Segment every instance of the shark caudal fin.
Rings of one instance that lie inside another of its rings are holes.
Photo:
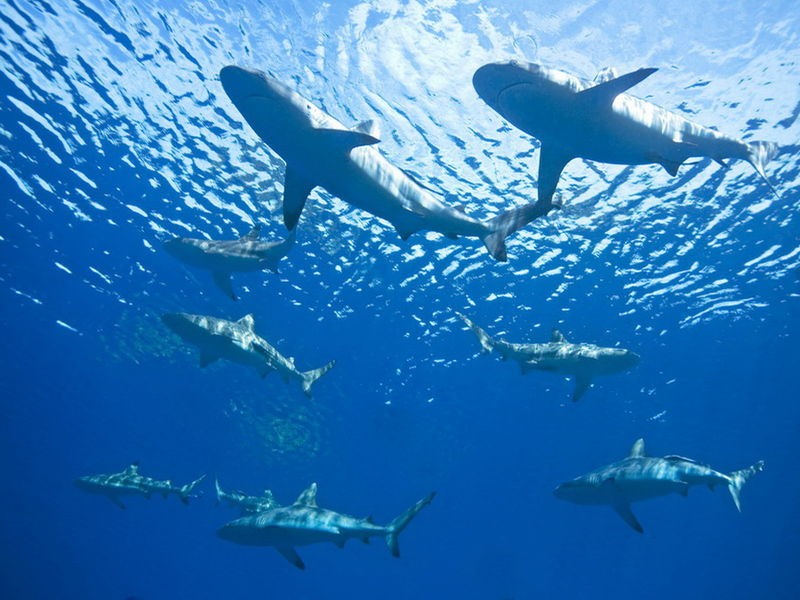
[[[555,207],[550,201],[531,203],[524,206],[509,210],[485,222],[489,230],[486,236],[482,240],[488,251],[493,258],[502,262],[508,261],[505,243],[506,237],[524,227],[537,218],[545,215]]]
[[[763,470],[765,464],[763,460],[747,468],[734,472],[729,475],[729,481],[728,488],[737,509],[741,512],[741,509],[739,496],[744,483],[757,473]]]
[[[224,493],[220,486],[217,478],[215,476],[215,486],[216,500],[215,505],[218,506],[221,502],[223,498],[223,493]]]
[[[433,492],[408,509],[407,511],[392,521],[387,528],[389,532],[386,537],[386,541],[392,555],[399,558],[399,553],[398,536],[407,526],[414,517],[426,506],[431,503],[437,492]]]
[[[483,351],[488,353],[493,350],[495,342],[492,337],[487,334],[482,328],[477,325],[464,315],[458,312],[456,313],[475,334],[480,342]]]
[[[192,493],[197,486],[204,480],[206,476],[202,474],[202,476],[190,483],[182,486],[179,491],[179,495],[182,503],[189,505],[189,499],[193,497],[198,497],[198,495],[193,495]]]
[[[777,144],[772,142],[756,141],[747,143],[748,155],[746,160],[751,163],[759,175],[760,175],[778,199],[780,196],[773,185],[766,176],[765,169],[766,165],[775,157],[779,149]]]
[[[334,359],[320,368],[307,371],[301,373],[302,379],[302,389],[305,394],[310,397],[312,385],[321,377],[331,369],[332,369],[335,364]]]

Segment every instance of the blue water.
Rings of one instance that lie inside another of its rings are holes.
[[[140,2],[0,0],[0,298],[4,333],[0,338],[0,467],[5,487],[0,495],[0,595],[4,598],[707,598],[800,598],[800,488],[797,461],[800,420],[796,373],[800,362],[800,216],[797,193],[800,98],[800,13],[793,2],[698,1],[522,2]],[[661,168],[569,164],[559,188],[566,207],[509,238],[509,263],[494,263],[477,240],[417,234],[404,243],[389,226],[317,189],[303,214],[298,243],[279,271],[235,276],[242,300],[228,301],[204,273],[185,268],[160,248],[172,236],[235,238],[259,221],[266,237],[283,237],[280,208],[283,165],[246,126],[218,83],[219,68],[233,63],[268,71],[348,125],[371,117],[382,123],[382,153],[478,217],[535,199],[536,144],[481,103],[469,82],[477,66],[511,58],[536,61],[588,78],[609,64],[621,72],[652,65],[661,69],[633,92],[732,136],[777,141],[783,151],[767,170],[782,196],[777,200],[748,164],[698,161],[671,178]],[[131,498],[126,511],[71,485],[76,476],[119,471],[135,460],[145,474],[186,483],[200,474],[254,494],[268,487],[285,504],[316,480],[320,505],[386,523],[433,489],[439,494],[400,537],[402,559],[391,558],[382,541],[300,548],[307,570],[299,572],[272,549],[237,546],[216,538],[215,530],[238,513],[213,503],[212,485],[187,508],[174,498]],[[729,472],[763,458],[767,469],[745,486],[739,515],[725,490],[698,489],[634,506],[646,533],[635,534],[609,508],[568,505],[551,494],[556,484],[624,456],[639,436],[654,455],[682,454]],[[305,368],[338,361],[308,400],[297,387],[226,362],[199,369],[195,352],[161,326],[159,314],[178,310],[236,319],[253,312],[258,332]],[[483,354],[454,311],[514,341],[545,341],[556,326],[572,340],[628,347],[643,358],[631,372],[598,380],[579,404],[571,403],[571,382],[545,373],[520,375],[517,366]]]

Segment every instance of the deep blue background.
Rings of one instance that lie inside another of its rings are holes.
[[[342,226],[318,204],[306,214],[298,245],[277,274],[235,276],[243,300],[232,304],[202,274],[186,270],[156,246],[170,235],[140,223],[125,203],[167,213],[171,235],[186,232],[176,221],[218,237],[234,237],[250,228],[237,212],[193,211],[180,203],[210,186],[223,189],[232,169],[224,165],[190,172],[175,189],[150,182],[186,165],[168,152],[149,162],[130,158],[156,138],[111,136],[66,153],[54,135],[11,102],[2,105],[3,150],[0,296],[0,469],[5,485],[0,497],[0,595],[9,598],[452,598],[705,598],[800,598],[800,488],[797,465],[800,406],[797,389],[800,284],[790,257],[776,270],[742,274],[742,263],[760,253],[764,244],[797,245],[796,195],[790,185],[798,166],[787,158],[778,181],[785,193],[780,204],[741,230],[737,213],[719,225],[735,239],[735,249],[707,248],[711,284],[722,273],[751,293],[753,302],[690,320],[692,288],[670,288],[660,301],[631,303],[631,256],[582,253],[582,240],[603,241],[605,227],[589,228],[584,237],[561,235],[560,248],[581,257],[564,278],[570,290],[558,297],[534,263],[547,245],[513,246],[510,265],[493,264],[473,240],[458,241],[460,256],[478,265],[465,277],[438,254],[449,240],[412,238],[431,258],[415,264],[389,246],[400,243],[392,230],[369,231]],[[268,486],[286,504],[316,480],[320,505],[386,523],[433,489],[439,494],[400,537],[402,559],[391,558],[383,542],[300,548],[307,570],[299,572],[271,549],[239,547],[217,539],[213,532],[237,512],[213,505],[213,476],[225,486],[256,493]],[[637,437],[644,437],[650,453],[687,455],[727,472],[765,459],[767,469],[745,486],[739,515],[726,490],[693,489],[686,500],[676,495],[633,506],[646,532],[636,535],[611,510],[560,503],[551,492],[558,483],[626,455]],[[337,360],[308,401],[296,386],[227,363],[200,370],[196,355],[160,325],[159,314],[175,309],[236,319],[252,311],[258,331],[306,369]],[[453,316],[456,309],[514,341],[544,341],[556,325],[572,340],[630,347],[643,358],[632,373],[600,379],[577,405],[569,401],[572,383],[548,374],[520,375],[516,365],[478,354],[478,342]],[[127,511],[72,487],[77,476],[118,471],[137,460],[143,473],[184,483],[206,472],[205,495],[185,508],[175,498],[129,499]],[[120,126],[111,113],[105,126],[90,109],[44,97],[30,104],[59,130],[90,139],[94,130]],[[33,37],[49,4],[22,5],[3,3],[3,32]],[[15,57],[35,49],[4,44],[0,96],[20,98],[34,79],[11,77]],[[713,190],[699,189],[679,206],[687,220],[703,224],[714,217]],[[81,186],[106,209],[83,221],[61,201]],[[107,38],[114,4],[70,7]],[[287,423],[310,441],[302,447],[278,444],[258,423]],[[686,232],[682,221],[639,250],[646,259]],[[267,238],[284,235],[278,213],[258,205]],[[42,70],[69,73],[67,61],[43,44]],[[219,112],[222,92],[210,83],[216,97],[199,101],[198,113]],[[216,68],[189,51],[203,79],[215,79]],[[230,129],[255,145],[232,111]],[[246,213],[234,188],[220,195]],[[86,173],[96,186],[86,189],[72,169]],[[44,148],[61,153],[62,163],[52,163]],[[24,193],[8,169],[36,192]],[[37,177],[51,183],[51,192],[37,186]],[[107,284],[89,266],[110,276]],[[314,227],[324,216],[329,229]]]

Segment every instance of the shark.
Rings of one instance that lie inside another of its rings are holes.
[[[170,480],[158,480],[139,474],[139,463],[133,463],[124,470],[118,473],[93,475],[80,477],[74,481],[75,486],[86,492],[105,496],[121,509],[127,508],[120,498],[121,496],[142,495],[149,499],[153,493],[160,494],[165,498],[172,494],[177,495],[184,504],[188,504],[190,498],[196,497],[193,493],[194,489],[204,480],[205,474],[188,484],[180,486],[173,485]]]
[[[296,380],[300,382],[303,392],[310,397],[313,384],[334,366],[335,361],[331,361],[322,367],[306,371],[300,371],[296,368],[294,358],[286,357],[255,332],[255,323],[253,315],[249,314],[236,321],[231,321],[210,316],[181,313],[166,313],[161,318],[166,326],[187,342],[198,347],[200,351],[200,367],[204,368],[221,358],[243,365],[255,368],[262,378],[274,371],[280,374],[285,381]]]
[[[264,490],[263,496],[250,496],[241,491],[226,492],[221,489],[219,481],[215,478],[215,485],[217,504],[225,501],[232,507],[240,509],[242,516],[252,514],[260,513],[280,506],[275,499],[273,493],[269,490]]]
[[[498,351],[503,360],[512,359],[518,361],[523,374],[533,371],[545,371],[572,376],[575,380],[575,387],[572,397],[572,401],[578,401],[590,387],[594,377],[622,372],[633,368],[639,361],[639,355],[625,348],[603,347],[586,343],[570,343],[557,328],[552,331],[550,343],[513,343],[500,339],[494,339],[485,331],[464,315],[456,313],[476,335],[484,352]]]
[[[238,299],[232,287],[231,274],[235,272],[250,272],[268,269],[274,272],[277,271],[279,261],[286,256],[295,243],[295,234],[293,230],[283,241],[267,241],[260,239],[261,226],[256,225],[246,234],[237,240],[213,240],[178,237],[165,242],[164,247],[167,252],[187,265],[204,269],[210,271],[214,282],[228,297],[234,300]]]
[[[715,470],[692,459],[673,455],[661,457],[646,456],[644,440],[640,438],[633,445],[628,457],[622,460],[603,467],[558,486],[553,493],[560,499],[584,505],[610,505],[623,520],[637,532],[643,533],[643,529],[630,507],[631,503],[674,493],[687,497],[689,488],[696,485],[706,485],[712,490],[718,485],[726,486],[738,511],[741,511],[740,494],[744,483],[764,469],[764,461],[759,461],[749,467],[727,474]]]
[[[218,530],[217,535],[221,538],[238,544],[252,546],[271,546],[296,567],[302,570],[305,566],[295,547],[324,542],[331,542],[342,548],[349,539],[358,539],[368,544],[370,537],[379,536],[384,537],[392,555],[399,558],[398,536],[418,513],[434,499],[435,491],[419,501],[387,525],[376,525],[370,516],[361,519],[319,507],[316,501],[317,485],[313,482],[297,499],[292,505],[276,508],[254,515],[243,517],[228,523]]]
[[[499,261],[507,261],[505,238],[545,213],[540,205],[533,203],[509,210],[485,221],[471,217],[460,208],[447,205],[436,194],[409,174],[392,164],[373,146],[380,141],[379,126],[371,119],[349,128],[282,83],[260,71],[234,66],[225,66],[220,73],[222,86],[232,102],[257,135],[286,162],[283,202],[284,223],[289,230],[295,229],[311,190],[318,186],[353,206],[366,211],[390,223],[404,241],[414,233],[423,230],[438,232],[452,238],[462,236],[480,238],[492,257]]]
[[[767,178],[764,167],[779,151],[776,143],[761,141],[745,141],[730,137],[627,93],[631,88],[656,72],[656,68],[642,68],[619,76],[610,68],[602,69],[591,82],[559,70],[532,63],[512,61],[484,64],[473,74],[473,86],[480,98],[510,123],[541,142],[537,182],[538,201],[543,207],[558,207],[552,201],[561,173],[571,160],[578,158],[605,163],[628,165],[659,164],[673,177],[688,158],[709,157],[727,168],[726,159],[739,159],[749,162],[777,196],[777,192]]]

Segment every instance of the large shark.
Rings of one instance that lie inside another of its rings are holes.
[[[152,493],[160,494],[165,498],[170,494],[177,494],[184,504],[188,504],[194,490],[204,479],[205,474],[187,485],[176,486],[169,480],[158,480],[138,474],[138,464],[134,463],[121,472],[112,474],[101,474],[81,477],[75,480],[74,484],[80,489],[87,492],[105,496],[121,509],[126,508],[119,497],[130,495],[142,495],[149,499]]]
[[[386,526],[375,525],[370,517],[360,519],[318,507],[316,500],[317,485],[313,482],[292,505],[273,509],[256,515],[244,517],[233,521],[220,528],[217,533],[220,538],[244,545],[257,546],[272,546],[291,563],[300,569],[304,569],[305,565],[296,551],[295,547],[323,542],[332,542],[341,548],[351,537],[367,543],[372,536],[384,536],[393,556],[399,557],[398,537],[418,512],[433,500],[435,493],[430,494],[418,502]]]
[[[254,331],[254,317],[250,313],[237,321],[233,321],[207,316],[182,313],[170,313],[162,315],[162,321],[185,341],[200,348],[200,367],[204,367],[222,358],[247,366],[254,367],[263,378],[273,371],[278,372],[287,383],[291,378],[299,381],[305,394],[310,397],[312,385],[335,365],[334,360],[320,368],[302,372],[297,369],[293,358],[284,356]]]
[[[244,236],[236,240],[212,240],[188,238],[176,238],[163,243],[166,251],[188,265],[201,268],[211,272],[214,282],[231,299],[238,300],[232,288],[231,277],[232,272],[249,272],[267,269],[277,271],[279,261],[285,257],[294,244],[296,232],[292,231],[286,239],[281,241],[266,241],[260,239],[260,226],[255,226]]]
[[[686,496],[691,485],[707,485],[712,491],[717,484],[727,486],[737,510],[741,511],[739,495],[745,482],[764,468],[764,462],[760,461],[749,467],[727,475],[690,459],[679,456],[650,457],[645,454],[644,439],[638,439],[634,444],[628,457],[558,486],[554,493],[558,498],[580,504],[609,505],[637,532],[642,533],[643,529],[631,510],[630,503],[674,493]]]
[[[531,204],[508,211],[486,221],[480,221],[445,203],[412,177],[393,165],[371,145],[379,142],[379,130],[373,121],[365,121],[352,128],[348,128],[285,85],[269,77],[264,72],[228,65],[219,73],[223,88],[241,114],[260,138],[286,162],[283,205],[284,221],[288,229],[295,229],[309,193],[318,185],[352,205],[388,221],[404,240],[414,233],[423,230],[435,231],[451,237],[463,236],[480,238],[492,256],[499,261],[507,260],[505,238],[544,213],[539,205]]]
[[[777,144],[760,141],[747,142],[726,136],[625,92],[658,69],[644,68],[618,77],[612,69],[604,69],[590,82],[558,70],[538,65],[510,61],[483,65],[473,75],[473,86],[480,97],[510,123],[541,141],[538,180],[538,202],[552,208],[552,199],[562,170],[574,158],[624,165],[659,164],[674,176],[683,162],[692,157],[710,157],[726,167],[725,159],[740,159],[751,163],[777,195],[765,175],[764,168],[777,152]]]
[[[504,360],[511,359],[518,361],[523,374],[533,370],[544,371],[573,376],[576,384],[572,399],[577,402],[590,386],[594,376],[618,373],[634,367],[639,361],[639,355],[627,349],[604,347],[583,343],[569,343],[560,331],[554,329],[549,343],[511,343],[501,339],[495,339],[488,335],[485,331],[464,315],[457,313],[477,336],[484,352],[497,351]]]
[[[231,492],[227,492],[223,491],[219,484],[218,480],[215,479],[215,487],[217,500],[217,504],[224,501],[231,506],[239,509],[242,515],[257,514],[280,506],[275,499],[273,493],[269,490],[265,490],[263,496],[250,496],[241,491],[236,490]]]

